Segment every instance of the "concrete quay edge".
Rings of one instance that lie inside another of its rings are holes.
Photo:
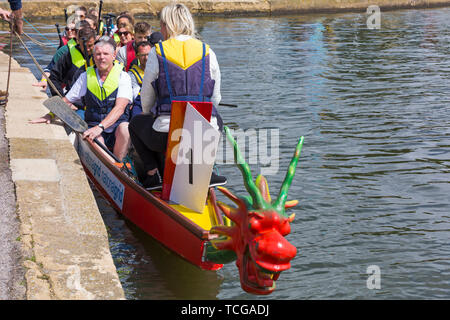
[[[26,299],[32,300],[57,299],[55,300],[125,299],[124,293],[109,248],[107,231],[77,154],[61,124],[28,124],[28,120],[44,115],[49,111],[41,104],[48,96],[32,85],[36,80],[30,70],[22,67],[13,59],[11,70],[9,96],[5,114],[6,121],[6,137],[9,142],[9,156],[16,197],[16,211],[21,224],[19,228],[22,256],[22,263],[25,275]],[[0,88],[6,88],[8,69],[8,56],[0,51]]]

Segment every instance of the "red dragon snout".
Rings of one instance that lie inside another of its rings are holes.
[[[282,236],[278,230],[273,230],[264,233],[251,241],[248,248],[244,255],[243,260],[244,265],[241,269],[246,271],[241,278],[241,286],[248,292],[259,294],[270,294],[275,288],[275,282],[278,278],[281,272],[291,268],[290,262],[296,255],[297,251],[296,247],[291,244]]]

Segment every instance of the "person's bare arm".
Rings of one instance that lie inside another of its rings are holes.
[[[110,112],[101,123],[105,128],[105,129],[114,124],[120,117],[124,112],[126,107],[130,102],[130,100],[125,98],[117,98],[114,108]],[[103,129],[98,126],[90,128],[83,133],[83,138],[88,138],[92,140],[100,136],[103,131]]]

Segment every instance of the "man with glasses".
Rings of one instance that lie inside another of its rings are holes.
[[[132,107],[130,119],[137,115],[142,113],[142,110],[140,96],[140,91],[142,86],[142,82],[146,65],[148,59],[148,55],[151,49],[151,45],[148,41],[144,41],[137,44],[137,58],[132,61],[130,69],[128,73],[131,79],[133,94],[133,107]]]

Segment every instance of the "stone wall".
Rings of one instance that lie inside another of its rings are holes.
[[[201,14],[205,15],[212,14],[230,15],[243,14],[268,14],[295,13],[324,12],[331,12],[354,11],[363,12],[370,5],[378,5],[383,10],[406,8],[422,8],[444,6],[450,6],[450,0],[332,0],[193,0],[185,1],[179,0],[188,6],[194,14]],[[74,4],[83,5],[87,7],[98,6],[99,1],[86,1],[60,0],[56,1],[42,0],[22,0],[25,16],[43,17],[56,16],[63,16],[64,12],[64,8]],[[117,13],[123,11],[129,11],[135,14],[144,14],[155,15],[167,4],[171,2],[166,0],[103,0],[103,13],[112,12]],[[9,5],[3,0],[0,6],[5,8]]]

